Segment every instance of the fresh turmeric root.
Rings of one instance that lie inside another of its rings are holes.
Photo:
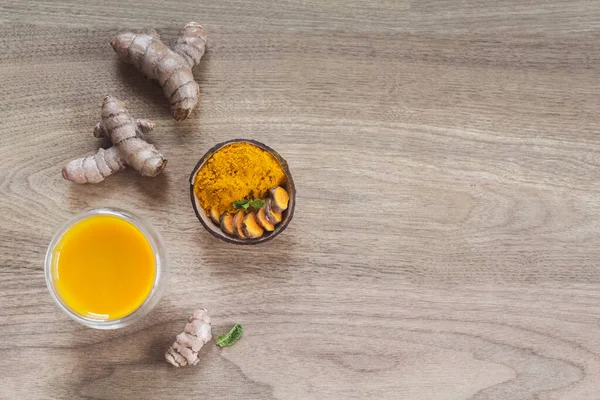
[[[227,233],[226,234],[234,236],[236,233],[234,222],[234,216],[230,214],[225,213],[221,216],[220,221],[220,226],[223,232]]]
[[[265,202],[265,216],[268,222],[269,222],[274,225],[275,225],[279,224],[282,220],[282,213],[280,212],[275,211],[273,207],[273,200],[269,198]]]
[[[220,223],[220,217],[221,217],[217,211],[213,208],[211,208],[210,211],[209,215],[212,221],[217,225],[221,224]]]
[[[245,214],[243,210],[240,210],[234,215],[233,220],[234,231],[238,238],[245,239],[248,237],[244,233],[242,225]]]
[[[264,228],[260,225],[254,213],[249,213],[243,218],[242,225],[242,229],[244,233],[247,238],[254,239],[258,238],[262,236],[264,232]]]
[[[154,146],[146,142],[143,138],[143,134],[153,129],[154,125],[150,120],[135,120],[130,116],[123,103],[111,96],[105,96],[102,107],[102,121],[97,124],[94,130],[94,137],[108,137],[114,145],[107,149],[99,149],[96,154],[71,161],[62,169],[62,174],[65,179],[80,184],[101,182],[107,177],[130,166],[144,176],[154,177],[163,170],[167,162]]]
[[[211,320],[206,309],[199,309],[194,311],[185,327],[183,332],[177,335],[175,342],[170,346],[165,355],[166,361],[176,367],[180,367],[188,365],[195,365],[199,363],[198,353],[203,346],[212,339],[211,330]]]
[[[266,217],[265,210],[265,206],[262,206],[256,213],[256,219],[259,224],[267,231],[270,232],[274,231],[275,227],[275,225],[268,221]]]
[[[120,58],[127,63],[132,64],[147,77],[158,81],[170,103],[172,116],[178,121],[186,119],[197,104],[199,99],[199,86],[195,81],[191,69],[198,64],[205,51],[207,37],[207,33],[201,25],[195,22],[190,22],[185,26],[172,50],[163,43],[155,29],[150,29],[141,34],[125,33],[119,35],[111,41],[111,45]]]
[[[274,188],[270,189],[271,199],[272,199],[271,206],[273,211],[280,213],[284,211],[288,208],[289,199],[289,195],[285,189],[279,186]]]

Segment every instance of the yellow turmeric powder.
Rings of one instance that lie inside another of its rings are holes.
[[[233,202],[243,199],[260,199],[265,198],[269,189],[281,185],[286,179],[285,173],[278,161],[270,153],[251,143],[245,142],[236,142],[219,149],[204,163],[195,177],[194,186],[194,192],[202,208],[210,216],[210,209],[215,210],[220,216],[225,212],[232,213],[236,211],[233,207]]]

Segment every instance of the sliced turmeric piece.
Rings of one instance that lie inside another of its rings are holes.
[[[244,218],[242,224],[242,229],[247,238],[253,239],[261,237],[264,233],[264,229],[262,227],[257,221],[253,213],[248,213]]]
[[[213,222],[217,225],[221,224],[220,223],[220,216],[216,210],[217,209],[211,208],[209,214],[210,217]]]
[[[243,231],[242,226],[244,215],[245,214],[243,210],[241,210],[237,212],[233,218],[234,231],[237,236],[242,239],[246,239],[247,238]]]
[[[234,225],[233,220],[233,215],[225,213],[221,216],[220,221],[220,226],[222,231],[229,235],[235,235]]]
[[[263,205],[255,214],[257,222],[267,231],[270,232],[274,230],[275,228],[274,224],[273,224],[266,219],[265,208]]]
[[[266,200],[265,205],[265,214],[266,218],[271,224],[276,225],[282,221],[282,214],[281,212],[277,212],[273,210],[272,205],[273,201],[270,198]]]
[[[279,186],[274,188],[270,189],[270,193],[272,201],[271,205],[273,211],[280,213],[288,208],[289,199],[289,195],[285,189]]]

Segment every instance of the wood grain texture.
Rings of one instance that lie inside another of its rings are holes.
[[[0,398],[5,399],[499,399],[600,399],[600,131],[600,52],[600,16],[597,2],[565,0],[529,1],[354,0],[310,1],[279,0],[163,1],[4,1],[0,3],[0,116]],[[52,302],[44,283],[43,258],[52,234],[67,218],[89,207],[121,207],[147,218],[162,233],[170,255],[170,284],[160,306],[138,324],[113,332],[93,331],[70,321]],[[266,143],[288,159],[298,190],[295,220],[278,239],[256,248],[236,247],[213,239],[196,221],[188,197],[188,175],[202,154],[216,143],[234,138],[250,138]],[[199,20],[210,31],[208,53],[194,72],[202,91],[200,106],[185,123],[172,121],[161,89],[118,60],[107,42],[118,31],[154,26],[168,43],[174,40],[178,30],[190,19]],[[92,135],[103,95],[110,93],[126,101],[133,116],[152,119],[158,126],[149,136],[170,161],[165,173],[154,179],[142,179],[133,172],[117,174],[98,186],[75,186],[63,180],[59,170],[70,159],[95,151],[99,143]],[[177,370],[164,363],[162,355],[192,309],[200,305],[211,310],[216,335],[240,321],[246,330],[243,339],[231,348],[205,347],[200,367]]]

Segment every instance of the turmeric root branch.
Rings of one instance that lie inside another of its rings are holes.
[[[183,332],[177,335],[175,342],[170,346],[165,355],[166,361],[177,367],[189,365],[195,365],[199,363],[198,353],[205,343],[210,341],[212,337],[211,332],[211,320],[206,309],[199,309],[194,311],[185,327]]]
[[[62,169],[62,174],[65,179],[80,184],[101,182],[107,177],[130,166],[144,176],[154,177],[160,173],[168,163],[154,146],[146,142],[143,138],[143,133],[150,131],[155,126],[150,120],[134,120],[125,108],[122,102],[110,96],[105,96],[102,108],[102,121],[97,124],[94,129],[94,136],[99,138],[103,137],[110,138],[114,146],[107,149],[99,149],[96,154],[71,161]]]
[[[136,119],[135,122],[137,129],[143,134],[147,133],[154,129],[155,124],[149,120],[145,119]],[[102,120],[95,125],[93,133],[96,138],[108,138],[109,136],[106,131],[102,122]]]
[[[205,51],[207,33],[201,25],[195,22],[189,22],[180,33],[180,36],[172,50],[163,43],[155,30],[151,29],[139,34],[128,32],[119,35],[111,41],[111,45],[120,58],[127,63],[132,64],[148,78],[158,81],[170,103],[172,116],[178,121],[186,119],[197,104],[199,96],[199,86],[195,81],[191,69],[198,64]]]

